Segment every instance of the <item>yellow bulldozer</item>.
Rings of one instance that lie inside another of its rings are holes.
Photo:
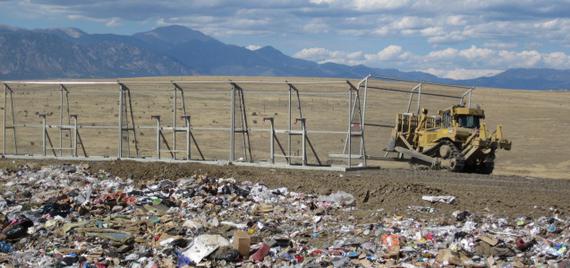
[[[444,110],[439,111],[437,115],[428,115],[427,109],[422,109],[421,114],[403,113],[397,115],[396,123],[386,150],[390,152],[397,152],[400,158],[407,157],[411,159],[416,163],[420,163],[435,168],[447,169],[454,172],[468,172],[486,174],[491,174],[494,168],[495,154],[497,149],[511,150],[511,142],[503,137],[502,125],[498,125],[495,131],[490,134],[484,121],[486,113],[479,107],[471,108],[464,105],[455,105]]]

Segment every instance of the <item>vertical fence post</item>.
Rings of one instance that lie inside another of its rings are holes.
[[[118,122],[118,152],[117,156],[119,160],[120,159],[122,158],[123,140],[123,119],[124,93],[124,89],[123,85],[119,85],[119,101]]]
[[[347,148],[348,146],[347,155],[347,164],[349,168],[351,167],[352,157],[352,108],[353,96],[352,87],[349,87],[348,94],[349,94],[348,99],[349,99],[348,104],[348,123]]]
[[[415,92],[421,84],[417,84],[417,85],[413,87],[410,91],[410,94],[408,104],[407,111],[405,112],[409,113],[411,108],[412,103],[414,94],[415,94]]]
[[[299,118],[295,121],[301,123],[301,127],[302,131],[301,133],[302,137],[301,149],[302,157],[302,165],[305,166],[307,165],[307,154],[306,150],[307,136],[305,120],[305,118]]]
[[[3,134],[2,132],[3,138],[3,155],[6,155],[6,140],[7,130],[6,132],[7,126],[6,127],[7,119],[7,99],[8,85],[6,84],[4,84],[4,97],[3,116]]]
[[[366,109],[367,101],[368,81],[369,77],[368,75],[365,79],[364,84],[364,95],[363,104],[361,108],[361,121],[360,119],[361,125],[361,143],[360,154],[363,158],[363,162],[365,167],[367,166],[367,159],[365,141],[365,129],[366,125],[365,121]]]
[[[60,156],[63,156],[63,116],[64,110],[63,105],[64,107],[64,86],[62,85],[61,84],[59,88],[60,92],[60,108],[59,127],[59,150]]]
[[[292,154],[292,139],[291,135],[292,127],[292,87],[293,86],[289,85],[288,100],[288,129],[287,144],[288,151],[287,153],[289,158]],[[287,164],[291,164],[291,160],[287,161],[290,162]]]
[[[73,114],[74,115],[70,115],[70,116],[73,121],[73,134],[72,139],[73,137],[72,143],[73,157],[78,157],[77,141],[78,135],[78,130],[77,115]]]
[[[275,152],[274,148],[275,142],[275,133],[274,118],[272,117],[267,117],[263,119],[265,120],[263,121],[269,121],[270,123],[270,141],[269,145],[270,151],[270,163],[273,164],[275,163]]]
[[[232,85],[231,94],[230,116],[231,123],[230,132],[230,144],[229,161],[232,162],[235,160],[235,130],[236,124],[235,119],[235,96],[236,90],[235,85]]]
[[[271,141],[270,146],[271,159],[271,163],[274,164],[275,162],[275,148],[274,150],[275,142],[275,130],[273,118],[271,120],[271,132],[270,137]]]
[[[173,154],[175,160],[177,156],[177,141],[176,137],[177,131],[177,105],[177,88],[178,87],[174,86],[173,95],[173,106],[172,121],[173,135],[172,139],[173,145]]]
[[[46,142],[47,136],[47,128],[46,115],[45,113],[41,113],[37,115],[42,119],[42,154],[44,157],[47,156],[47,140]]]
[[[161,139],[161,133],[160,116],[158,115],[154,115],[150,117],[156,121],[156,155],[157,159],[160,159],[161,157],[161,142],[160,137]]]
[[[422,104],[421,105],[422,101],[422,89],[423,85],[421,82],[420,85],[418,88],[418,102],[417,107],[416,107],[418,111],[415,113],[419,115],[420,113],[421,108]]]
[[[303,118],[301,122],[302,126],[303,136],[302,150],[303,158],[303,165],[307,165],[307,139],[306,122],[304,118]]]
[[[190,126],[191,120],[191,116],[190,116],[186,114],[181,117],[184,119],[186,127],[185,132],[186,130],[186,149],[187,155],[186,153],[187,160],[191,160],[191,142],[192,144],[191,135],[191,124]]]

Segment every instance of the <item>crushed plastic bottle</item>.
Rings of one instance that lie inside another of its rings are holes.
[[[4,253],[8,253],[12,252],[13,248],[12,245],[4,241],[0,241],[0,252]]]

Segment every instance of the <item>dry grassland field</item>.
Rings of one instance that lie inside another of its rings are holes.
[[[131,90],[135,124],[140,127],[137,131],[142,156],[153,157],[155,153],[155,128],[151,115],[160,115],[163,126],[172,126],[172,85],[165,83],[171,80],[188,81],[220,80],[220,83],[191,84],[180,84],[184,88],[187,111],[191,116],[194,134],[207,159],[228,159],[229,133],[226,129],[230,126],[230,87],[228,80],[266,81],[270,82],[285,81],[334,81],[338,83],[308,84],[298,84],[303,114],[307,121],[309,136],[319,155],[327,163],[329,153],[342,153],[346,135],[348,106],[347,93],[348,85],[342,79],[249,77],[161,77],[123,80]],[[485,109],[488,125],[492,131],[498,123],[502,124],[507,138],[513,141],[512,151],[499,151],[494,174],[570,179],[570,92],[549,92],[478,88],[473,92],[472,103]],[[99,85],[95,86],[68,86],[70,113],[79,115],[79,125],[103,128],[81,128],[80,133],[88,154],[115,157],[117,153],[119,88],[115,85]],[[48,112],[48,124],[59,124],[60,93],[58,86],[13,85],[16,124],[29,126],[17,128],[19,153],[41,155],[41,120],[36,114]],[[269,123],[263,121],[264,117],[274,117],[277,129],[287,129],[288,86],[284,84],[238,83],[245,90],[248,124],[252,128],[251,141],[255,160],[269,159]],[[374,90],[368,92],[366,119],[369,124],[392,125],[397,113],[406,110],[408,94]],[[366,128],[366,145],[369,156],[383,156],[391,129],[371,126]],[[422,105],[432,113],[456,103],[456,100],[422,96]],[[428,92],[461,95],[465,89],[436,86],[424,86],[423,91]],[[396,82],[371,81],[370,85],[409,90],[413,84]],[[369,165],[378,165],[385,168],[407,167],[407,164],[384,161],[370,161]],[[55,146],[59,148],[59,131],[50,128],[49,135]],[[7,131],[7,152],[13,153],[13,142],[12,131]],[[295,154],[300,154],[300,138],[294,138],[292,147]],[[241,157],[241,137],[236,134],[237,157]],[[184,133],[177,135],[179,149],[185,147]],[[64,136],[64,147],[69,146],[70,138],[67,132]],[[165,136],[172,144],[172,132],[165,130]],[[319,130],[338,131],[333,134],[310,132]],[[283,133],[277,136],[285,146],[287,138]],[[299,116],[294,108],[293,119]],[[178,125],[183,125],[182,119],[177,119]],[[179,103],[178,115],[183,114]],[[134,147],[131,143],[131,153],[134,154]],[[169,157],[168,153],[163,153],[163,157]],[[293,124],[296,130],[300,124]]]

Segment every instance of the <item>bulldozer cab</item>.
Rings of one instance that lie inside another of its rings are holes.
[[[478,107],[476,108],[467,108],[463,106],[457,105],[452,107],[445,110],[439,111],[439,115],[441,118],[441,126],[445,128],[459,127],[464,128],[475,129],[479,129],[484,118],[484,111]]]

